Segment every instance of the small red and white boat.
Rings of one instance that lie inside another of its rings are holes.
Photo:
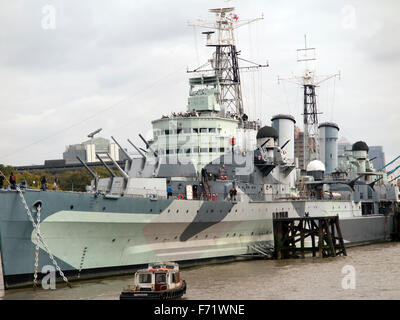
[[[147,269],[138,270],[135,274],[134,279],[134,286],[123,290],[120,295],[120,300],[143,299],[174,299],[181,298],[186,292],[186,282],[180,278],[179,264],[173,262],[162,262],[154,264],[149,264]]]

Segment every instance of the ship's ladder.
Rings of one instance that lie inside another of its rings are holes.
[[[211,194],[211,189],[208,182],[208,178],[206,174],[205,178],[203,175],[202,178],[201,177],[204,188],[205,192],[207,195]]]
[[[252,251],[252,255],[259,255],[267,257],[269,257],[273,254],[274,250],[274,248],[265,244],[255,243],[247,246],[250,251]]]
[[[72,287],[67,278],[62,271],[54,257],[51,253],[47,245],[40,232],[40,218],[41,206],[39,205],[37,206],[38,214],[37,219],[37,223],[35,223],[34,219],[25,199],[23,193],[16,183],[16,189],[26,210],[27,215],[33,226],[33,228],[36,232],[36,236],[37,242],[35,253],[34,278],[34,287],[37,283],[37,270],[38,266],[39,246],[39,241],[43,246],[53,264],[60,275],[69,287]],[[8,179],[0,169],[0,174],[4,176],[5,180],[11,185]]]

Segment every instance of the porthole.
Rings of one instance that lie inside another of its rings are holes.
[[[74,206],[72,205],[70,205],[70,210],[73,210]]]
[[[116,239],[113,239],[112,242],[115,242]]]
[[[42,201],[38,200],[40,201],[37,201],[33,204],[32,209],[32,211],[36,213],[38,210],[39,205],[42,209],[43,207]]]
[[[106,207],[103,207],[102,210],[105,211],[106,209]]]

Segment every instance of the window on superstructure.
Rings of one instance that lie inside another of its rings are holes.
[[[156,274],[156,283],[159,284],[165,284],[166,282],[166,274],[162,273],[158,274]]]
[[[181,134],[182,133],[182,129],[177,129],[177,134]]]
[[[193,133],[199,133],[199,129],[197,128],[193,128]]]
[[[210,149],[206,148],[200,148],[200,153],[208,153],[208,150]]]
[[[199,153],[199,147],[194,147],[192,152],[195,153]]]
[[[200,133],[207,133],[208,131],[208,129],[206,128],[200,128]]]
[[[225,148],[223,147],[218,150],[221,152],[225,152]]]
[[[216,153],[218,149],[216,148],[209,148],[209,152],[212,153]]]
[[[139,282],[142,283],[149,283],[153,282],[151,280],[151,274],[147,274],[148,273],[144,274],[140,274],[139,277]]]
[[[170,135],[171,133],[172,135],[171,130],[165,130],[164,133],[165,131],[165,135]]]
[[[216,128],[209,128],[209,133],[216,133]]]
[[[188,154],[192,153],[191,152],[191,150],[192,149],[189,148],[185,149],[185,153]]]
[[[193,129],[188,128],[184,128],[183,131],[184,134],[190,134],[192,130]]]

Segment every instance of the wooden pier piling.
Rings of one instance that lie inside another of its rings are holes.
[[[273,219],[275,257],[278,259],[295,258],[304,258],[306,254],[311,252],[312,256],[316,257],[317,251],[319,257],[334,257],[340,255],[346,255],[346,251],[340,228],[338,216],[328,216],[325,217],[279,218]],[[305,243],[306,239],[310,239],[311,247],[306,247]],[[316,239],[318,242],[318,247],[316,244]]]

